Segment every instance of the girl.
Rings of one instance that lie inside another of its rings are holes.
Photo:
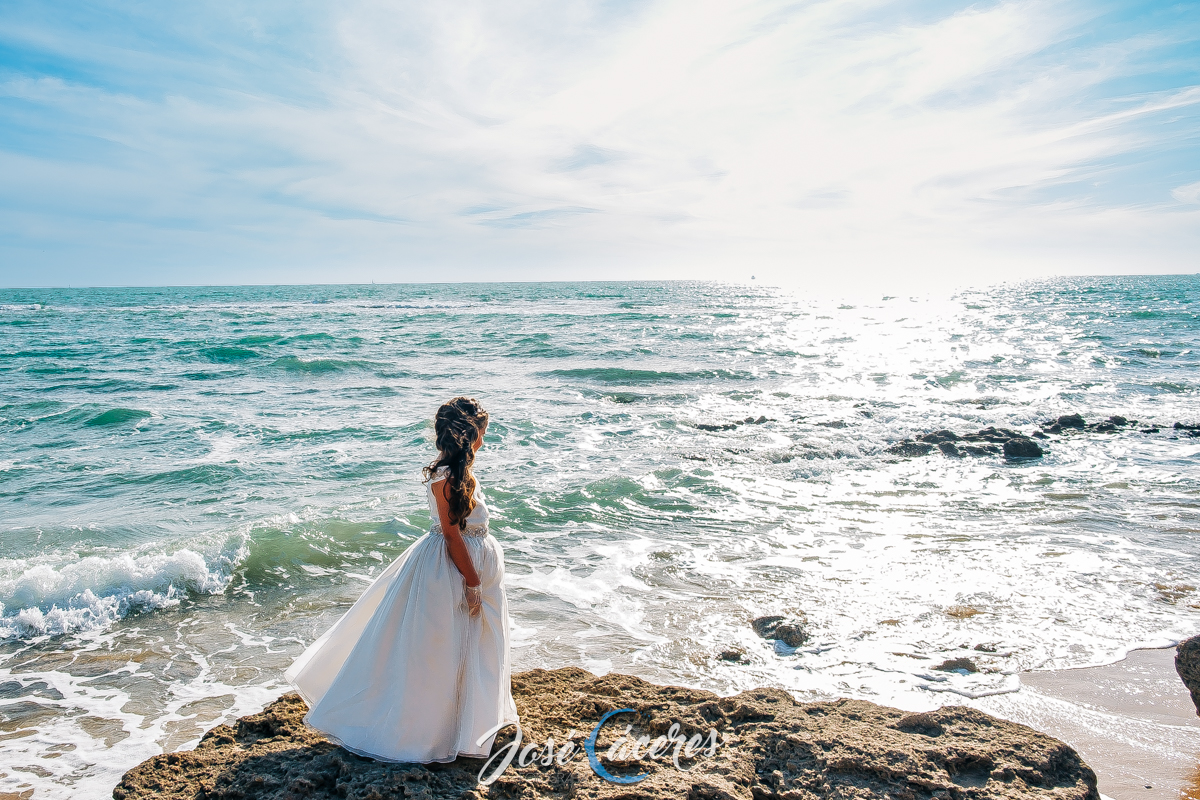
[[[501,546],[488,530],[488,509],[471,468],[488,426],[488,415],[474,398],[458,397],[440,406],[435,419],[437,458],[424,470],[432,524],[430,532],[416,541],[371,584],[346,614],[295,661],[285,676],[311,707],[304,721],[353,753],[386,761],[407,762],[448,762],[460,755],[487,757],[498,726],[519,721],[510,688],[509,628]]]

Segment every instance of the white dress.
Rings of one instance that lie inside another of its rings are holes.
[[[440,525],[432,487],[445,478],[444,467],[426,489],[433,522],[431,529],[382,572],[342,618],[300,655],[284,675],[311,707],[304,721],[353,753],[381,760],[400,762],[448,762],[460,755],[488,756],[496,734],[477,745],[482,736],[502,723],[519,721],[511,693],[509,631],[502,547],[488,531],[489,512],[478,484],[474,495],[476,504],[462,536],[482,584],[482,614],[471,618],[466,605],[463,578],[450,558]]]

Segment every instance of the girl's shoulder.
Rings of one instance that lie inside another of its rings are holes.
[[[449,467],[446,465],[442,465],[437,468],[430,480],[431,483],[443,480],[449,475]]]

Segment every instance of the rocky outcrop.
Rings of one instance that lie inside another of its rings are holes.
[[[1089,423],[1078,413],[1060,416],[1041,424],[1041,429],[1045,434],[1068,435],[1087,432],[1098,433],[1114,433],[1127,430],[1132,430],[1138,426],[1139,422],[1120,415],[1111,416],[1102,421]],[[1170,431],[1177,436],[1200,437],[1200,425],[1175,422]],[[1159,433],[1161,428],[1156,425],[1150,425],[1137,430],[1142,433]]]
[[[128,772],[113,793],[115,800],[185,800],[319,798],[355,800],[469,798],[626,798],[789,800],[893,798],[897,800],[984,800],[988,798],[1098,800],[1095,775],[1066,744],[1022,726],[961,706],[914,714],[853,700],[800,704],[781,689],[758,689],[724,698],[705,691],[655,685],[631,676],[615,674],[597,677],[577,668],[529,671],[512,677],[525,743],[537,744],[537,758],[521,767],[515,760],[493,784],[478,784],[481,760],[462,758],[445,765],[388,764],[354,756],[303,727],[304,704],[297,695],[286,695],[259,713],[209,731],[195,750],[155,756]],[[633,737],[668,735],[677,723],[677,736],[717,732],[720,743],[713,755],[680,756],[680,770],[669,757],[608,761],[605,757],[611,742],[631,724]],[[578,745],[605,713],[626,708],[638,711],[619,715],[602,730],[596,750],[603,768],[617,777],[647,776],[635,783],[615,783],[603,779],[580,752],[567,759],[543,758],[548,736],[560,746],[572,732]],[[496,742],[500,749],[513,740],[509,733]]]
[[[1119,415],[1110,416],[1105,421],[1089,423],[1081,414],[1072,413],[1042,423],[1040,429],[1029,435],[1006,428],[989,427],[976,432],[962,435],[945,429],[919,435],[914,440],[904,439],[886,448],[888,454],[906,458],[927,456],[936,450],[949,457],[1002,455],[1007,459],[1028,459],[1042,457],[1046,452],[1037,440],[1049,440],[1052,435],[1063,436],[1089,432],[1096,433],[1111,433],[1135,428],[1139,422]],[[1200,425],[1175,422],[1170,431],[1176,436],[1200,437]],[[1141,433],[1160,433],[1160,428],[1152,426],[1139,429]]]
[[[1178,674],[1189,691],[1198,715],[1200,715],[1200,636],[1195,636],[1180,643],[1177,648],[1175,663]]]
[[[917,457],[930,454],[936,449],[946,456],[954,458],[969,456],[1003,455],[1007,458],[1039,458],[1045,453],[1033,438],[1017,431],[992,426],[976,432],[961,435],[945,429],[919,435],[915,441],[905,439],[887,448],[886,453],[903,457]]]

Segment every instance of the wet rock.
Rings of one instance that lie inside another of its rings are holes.
[[[1108,423],[1118,427],[1123,427],[1132,423],[1126,418],[1119,415],[1109,416]]]
[[[915,441],[905,439],[887,448],[886,453],[903,457],[920,457],[930,454],[935,447],[944,454],[951,457],[996,455],[1002,453],[1009,458],[1035,458],[1045,454],[1042,448],[1028,436],[1018,431],[991,426],[976,432],[959,435],[947,429],[919,435]]]
[[[807,642],[809,637],[803,625],[796,623],[785,623],[780,625],[775,629],[774,638],[790,647],[796,648],[800,647]]]
[[[834,421],[829,421],[816,423],[818,426],[836,429],[843,429],[849,427],[847,423],[841,420],[836,420]]]
[[[1179,433],[1194,437],[1200,437],[1200,425],[1192,424],[1187,424],[1180,422],[1176,422],[1173,427],[1174,430]]]
[[[764,616],[752,620],[751,624],[756,633],[764,639],[781,641],[788,646],[794,648],[802,646],[809,638],[804,619],[789,619],[783,616]]]
[[[1027,438],[1023,433],[1009,429],[990,426],[975,433],[967,434],[961,437],[963,441],[974,442],[988,442],[1001,444],[1015,438]]]
[[[1003,453],[1006,458],[1039,458],[1043,456],[1044,452],[1036,442],[1029,438],[1011,438],[1003,444]]]
[[[259,713],[209,731],[195,750],[155,756],[127,772],[113,792],[114,800],[280,800],[302,796],[311,800],[496,799],[626,798],[630,800],[665,798],[817,800],[821,798],[962,798],[966,800],[1099,800],[1094,773],[1068,745],[1041,733],[961,705],[915,714],[856,700],[798,704],[785,690],[764,687],[724,698],[702,690],[655,685],[633,676],[612,673],[598,678],[576,667],[518,673],[511,680],[525,742],[544,746],[551,735],[559,747],[574,728],[577,746],[609,709],[636,709],[602,730],[596,750],[601,759],[627,723],[634,737],[664,735],[675,722],[684,736],[716,730],[722,742],[711,757],[679,758],[686,771],[676,769],[669,757],[606,765],[623,774],[645,773],[645,779],[629,785],[601,780],[577,747],[572,758],[521,767],[516,759],[493,785],[477,784],[482,760],[469,758],[433,765],[384,763],[352,755],[303,725],[306,706],[296,694],[287,694]],[[498,737],[496,749],[512,742],[512,727]]]
[[[1073,414],[1059,416],[1055,423],[1062,428],[1067,428],[1082,429],[1086,427],[1086,423],[1083,417],[1077,413]]]
[[[757,617],[751,621],[751,625],[756,634],[765,639],[774,639],[774,633],[777,627],[786,620],[786,617],[778,615]]]
[[[1175,661],[1176,670],[1189,692],[1193,702],[1197,709],[1197,714],[1200,715],[1200,636],[1196,636],[1182,642],[1178,645]]]
[[[945,455],[949,457],[961,458],[965,456],[952,441],[943,441],[938,444],[938,449]]]
[[[933,669],[941,671],[954,672],[964,671],[968,673],[977,673],[979,669],[972,659],[965,657],[958,657],[960,658],[950,659],[935,667]]]
[[[952,431],[944,429],[937,431],[921,435],[917,437],[918,441],[934,444],[939,444],[949,442],[957,442],[962,438]]]
[[[723,650],[718,656],[718,660],[734,663],[746,663],[746,652],[741,647],[734,647]]]

